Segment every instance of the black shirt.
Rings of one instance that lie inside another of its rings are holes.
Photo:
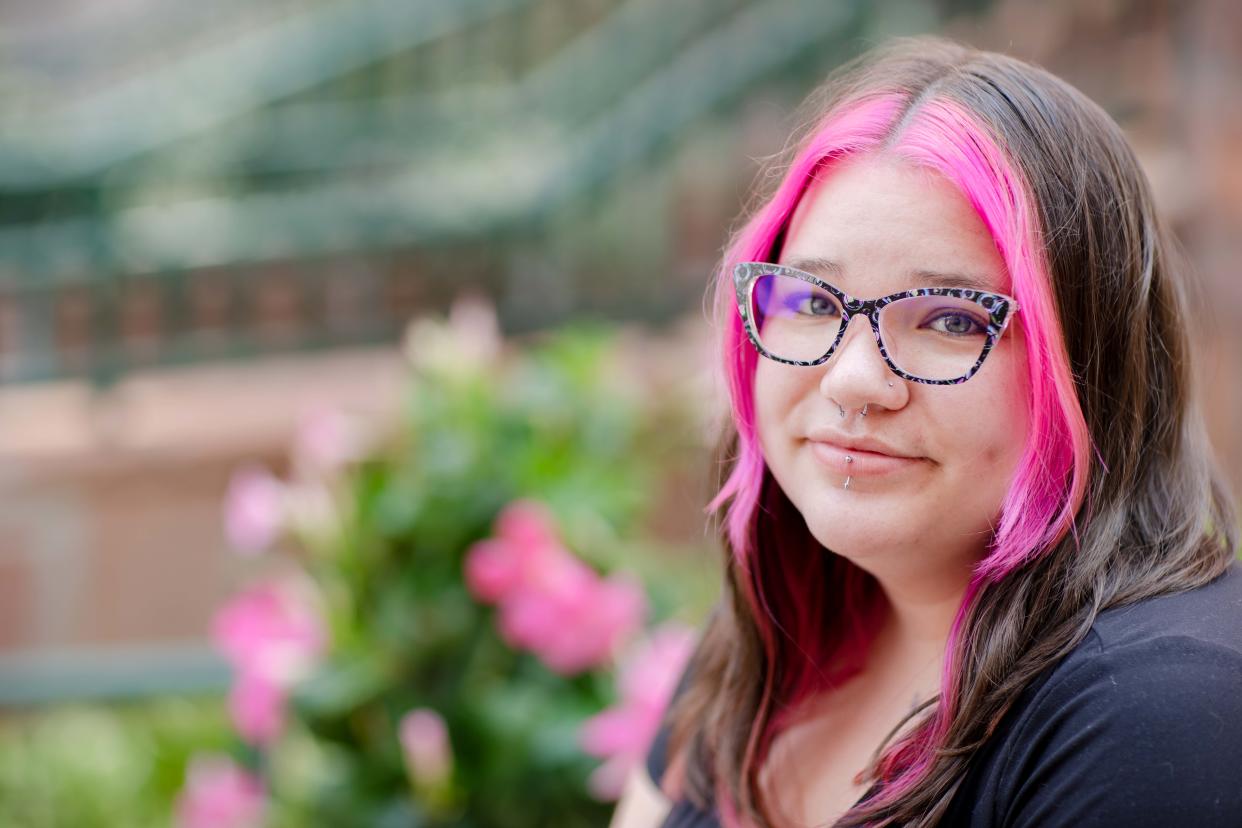
[[[1203,587],[1101,612],[1086,637],[1062,660],[1026,688],[990,740],[973,759],[941,825],[977,828],[1051,828],[1191,826],[1195,828],[1242,827],[1242,570],[1236,561],[1225,575]],[[718,817],[683,801],[675,803],[662,828],[720,828]],[[649,772],[657,783],[663,775],[668,734],[666,722],[658,733],[646,760]]]

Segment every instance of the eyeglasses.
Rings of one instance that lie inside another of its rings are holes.
[[[754,262],[737,263],[733,272],[737,303],[748,337],[761,355],[782,363],[806,366],[821,365],[833,355],[852,316],[862,314],[868,318],[881,354],[891,370],[908,381],[942,385],[963,383],[973,376],[1002,335],[1019,304],[1007,295],[966,288],[931,287],[917,288],[869,300],[857,299],[811,274],[782,265]]]

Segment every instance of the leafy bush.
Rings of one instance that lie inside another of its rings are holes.
[[[251,467],[238,472],[225,511],[234,546],[255,555],[283,539],[298,573],[250,588],[216,618],[215,637],[237,671],[229,706],[238,731],[256,749],[251,778],[270,795],[263,817],[255,817],[248,788],[217,765],[218,788],[236,795],[237,824],[368,826],[594,826],[604,824],[626,769],[639,760],[693,641],[688,628],[672,625],[644,635],[644,622],[667,613],[619,563],[632,552],[664,463],[683,437],[681,401],[643,396],[639,378],[619,359],[614,338],[598,328],[566,331],[519,351],[503,348],[484,306],[459,304],[450,325],[425,320],[412,328],[406,344],[413,370],[408,401],[397,427],[381,431],[327,411],[309,419],[294,450],[288,482]],[[205,795],[189,788],[181,799],[182,822],[190,826]],[[613,678],[618,663],[624,666],[620,694]]]
[[[424,320],[413,325],[406,342],[411,372],[406,404],[392,423],[367,422],[325,409],[311,413],[300,428],[283,481],[257,465],[238,469],[225,502],[225,529],[232,545],[267,573],[219,610],[212,624],[212,639],[235,669],[228,699],[157,699],[135,704],[75,705],[7,717],[0,729],[0,825],[28,828],[178,825],[182,828],[292,828],[296,826],[569,826],[604,825],[624,774],[642,757],[694,638],[668,618],[698,619],[716,590],[703,555],[648,532],[654,501],[672,473],[703,463],[693,432],[694,399],[651,384],[652,366],[603,328],[566,330],[519,347],[501,344],[486,306],[458,304],[449,323]]]

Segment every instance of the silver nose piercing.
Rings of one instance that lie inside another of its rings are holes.
[[[844,419],[845,416],[845,410],[838,402],[839,416]],[[866,417],[869,406],[869,403],[864,405],[863,409],[861,411],[861,416]],[[889,388],[894,387],[894,383],[888,380],[887,384]]]

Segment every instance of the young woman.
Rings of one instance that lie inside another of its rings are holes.
[[[716,287],[722,365],[733,404],[715,500],[725,554],[725,594],[711,616],[642,773],[634,774],[613,826],[1242,826],[1242,575],[1234,564],[1239,535],[1231,498],[1215,468],[1193,392],[1186,276],[1133,153],[1107,114],[1059,79],[1021,61],[929,39],[899,41],[844,68],[811,100],[815,115],[778,165],[777,183],[728,245]]]

